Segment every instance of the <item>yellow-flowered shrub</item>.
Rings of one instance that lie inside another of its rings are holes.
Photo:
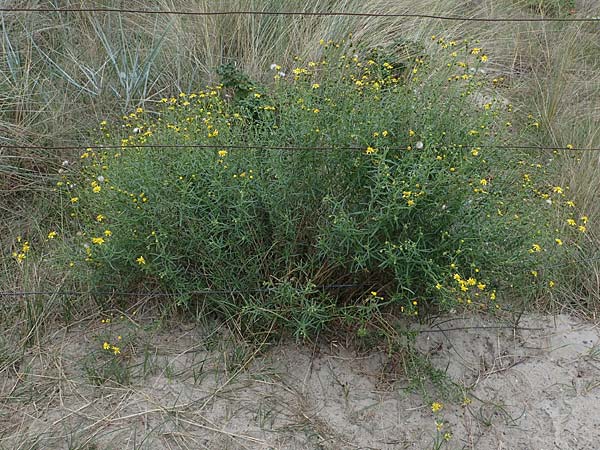
[[[322,41],[323,58],[289,67],[271,66],[273,83],[261,86],[231,65],[220,67],[221,84],[192,92],[175,93],[147,110],[139,108],[115,124],[101,123],[101,147],[83,151],[81,174],[62,179],[70,212],[79,231],[79,259],[72,270],[98,290],[169,292],[182,304],[200,300],[207,310],[238,319],[244,328],[286,328],[304,338],[344,317],[364,331],[367,323],[385,308],[412,316],[430,310],[467,308],[495,310],[500,300],[517,294],[525,298],[552,288],[561,264],[585,230],[585,221],[563,187],[550,183],[556,154],[510,147],[522,145],[519,130],[535,133],[535,126],[516,127],[511,107],[492,96],[499,81],[481,73],[489,58],[483,48],[434,36],[431,43],[440,48],[403,60],[388,52]],[[554,230],[556,216],[564,217],[567,232]]]

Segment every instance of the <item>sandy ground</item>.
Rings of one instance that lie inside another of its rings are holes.
[[[416,340],[423,357],[411,358],[393,351],[358,353],[335,341],[315,347],[286,344],[256,347],[233,344],[218,330],[210,332],[193,327],[159,331],[115,320],[113,324],[83,323],[49,337],[47,345],[19,357],[3,354],[0,377],[0,449],[266,449],[458,449],[579,450],[600,448],[600,333],[596,326],[565,316],[548,317],[525,315],[516,330],[494,319],[445,317],[424,328]],[[117,361],[130,377],[124,384],[91,382],[107,361]],[[118,343],[122,354],[115,356],[101,347],[104,340]],[[408,380],[404,375],[405,367],[420,368],[420,375]],[[443,408],[434,413],[430,404],[440,402]]]

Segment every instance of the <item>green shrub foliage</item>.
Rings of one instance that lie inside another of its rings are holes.
[[[585,227],[585,218],[578,217],[565,189],[548,183],[553,154],[510,148],[520,144],[509,106],[494,98],[493,89],[499,83],[482,73],[488,58],[479,47],[435,38],[433,45],[441,48],[406,60],[380,49],[364,50],[343,42],[321,42],[323,58],[289,67],[271,66],[273,84],[261,85],[231,64],[218,69],[223,83],[195,92],[177,93],[151,108],[136,110],[118,123],[101,123],[101,145],[114,147],[88,149],[81,155],[83,166],[78,175],[66,174],[61,182],[79,234],[70,261],[74,273],[97,290],[172,292],[179,303],[200,302],[209,310],[227,318],[237,317],[244,327],[286,329],[299,337],[311,336],[342,318],[362,328],[385,309],[413,316],[428,310],[496,309],[500,300],[516,295],[528,298],[555,285],[561,262]],[[553,227],[557,216],[571,225],[559,236]],[[535,118],[518,128],[535,132]]]

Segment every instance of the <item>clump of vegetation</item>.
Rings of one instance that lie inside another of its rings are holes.
[[[520,141],[510,117],[511,107],[491,97],[481,101],[483,85],[498,83],[480,74],[488,56],[476,45],[433,38],[442,51],[415,57],[409,65],[401,64],[381,49],[365,51],[344,42],[321,41],[322,58],[288,67],[272,64],[273,84],[264,86],[230,66],[221,68],[222,84],[162,99],[157,111],[138,109],[116,123],[101,122],[102,138],[98,148],[88,148],[81,156],[81,173],[65,173],[60,181],[77,234],[67,262],[74,274],[98,290],[140,290],[172,293],[181,305],[200,299],[208,310],[239,321],[247,329],[285,328],[298,337],[312,336],[342,317],[363,333],[374,316],[387,308],[415,317],[420,311],[471,308],[495,310],[501,295],[531,296],[553,288],[560,277],[561,262],[575,247],[588,219],[579,215],[565,188],[548,183],[555,157],[516,150]],[[559,232],[555,231],[556,216],[570,225]],[[533,117],[522,129],[535,131],[539,124]],[[338,285],[354,285],[355,289],[341,289]]]
[[[534,12],[546,15],[558,16],[562,16],[570,14],[575,11],[575,0],[525,0],[522,4],[526,7],[534,11]]]

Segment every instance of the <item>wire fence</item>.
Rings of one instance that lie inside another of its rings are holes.
[[[276,291],[276,287],[261,288],[240,290],[232,289],[216,289],[194,290],[182,292],[128,292],[108,290],[102,291],[92,291],[94,290],[82,291],[73,290],[63,291],[59,290],[53,291],[48,290],[32,291],[0,291],[0,297],[18,297],[41,296],[85,296],[124,297],[136,297],[169,298],[187,296],[233,295],[270,293]],[[322,291],[329,290],[336,290],[355,289],[370,286],[366,284],[330,284],[324,285],[314,286],[314,290]]]
[[[19,291],[0,291],[0,298],[43,296],[92,296],[117,297],[171,298],[192,296],[233,295],[271,293],[277,291],[278,287],[263,287],[265,288],[245,289],[214,289],[194,290],[178,292],[123,291],[111,290],[41,290]],[[378,284],[374,282],[364,282],[362,283],[348,283],[336,284],[316,285],[312,287],[314,290],[321,291],[333,290],[372,289]],[[598,257],[574,259],[567,262],[570,264],[591,264],[600,262],[600,253]],[[562,262],[557,264],[545,266],[545,269],[560,267],[564,267],[566,263]],[[297,289],[304,289],[303,285]]]
[[[130,8],[52,8],[2,7],[0,12],[22,13],[27,12],[62,13],[108,13],[131,14],[168,15],[207,17],[214,16],[295,16],[318,17],[352,17],[377,18],[433,19],[448,21],[471,22],[530,22],[542,22],[546,23],[557,22],[600,22],[600,17],[504,17],[500,18],[486,17],[472,17],[416,13],[376,13],[341,11],[322,11],[318,12],[308,11],[272,11],[250,10],[215,11],[167,10],[136,9]]]
[[[495,22],[514,23],[600,23],[600,17],[473,17],[431,14],[409,13],[378,13],[339,11],[264,11],[256,10],[214,11],[162,10],[123,8],[55,8],[0,7],[0,13],[80,13],[169,15],[203,17],[226,16],[284,16],[329,17],[382,18],[411,19],[425,19],[460,22],[470,22],[491,23]],[[85,149],[100,150],[133,148],[168,149],[204,149],[305,151],[365,151],[366,146],[304,146],[250,145],[212,144],[136,144],[125,147],[121,145],[69,145],[55,146],[0,144],[0,150],[81,150]],[[44,296],[87,296],[165,298],[188,296],[233,295],[269,293],[275,291],[276,286],[245,290],[210,289],[181,292],[126,292],[107,290],[103,291],[61,290],[0,291],[0,298]],[[461,151],[475,147],[485,149],[527,150],[544,151],[600,151],[600,148],[590,147],[483,144],[455,144],[441,147],[445,151]],[[314,286],[314,290],[340,290],[366,288],[372,285],[364,284],[334,284]],[[385,150],[406,150],[406,147],[393,147],[385,146]],[[0,154],[0,158],[8,156]]]
[[[117,145],[78,145],[54,146],[32,145],[6,145],[0,144],[0,149],[47,150],[101,150],[141,148],[149,148],[200,149],[266,150],[312,151],[332,151],[336,150],[351,151],[364,151],[368,146],[289,146],[267,145],[244,145],[222,144],[133,144],[129,146]],[[440,147],[447,151],[459,151],[476,147],[482,149],[528,150],[551,151],[600,151],[600,148],[588,147],[560,146],[511,145],[477,144],[464,144],[444,145]],[[406,150],[408,147],[388,146],[383,146],[387,150]]]

